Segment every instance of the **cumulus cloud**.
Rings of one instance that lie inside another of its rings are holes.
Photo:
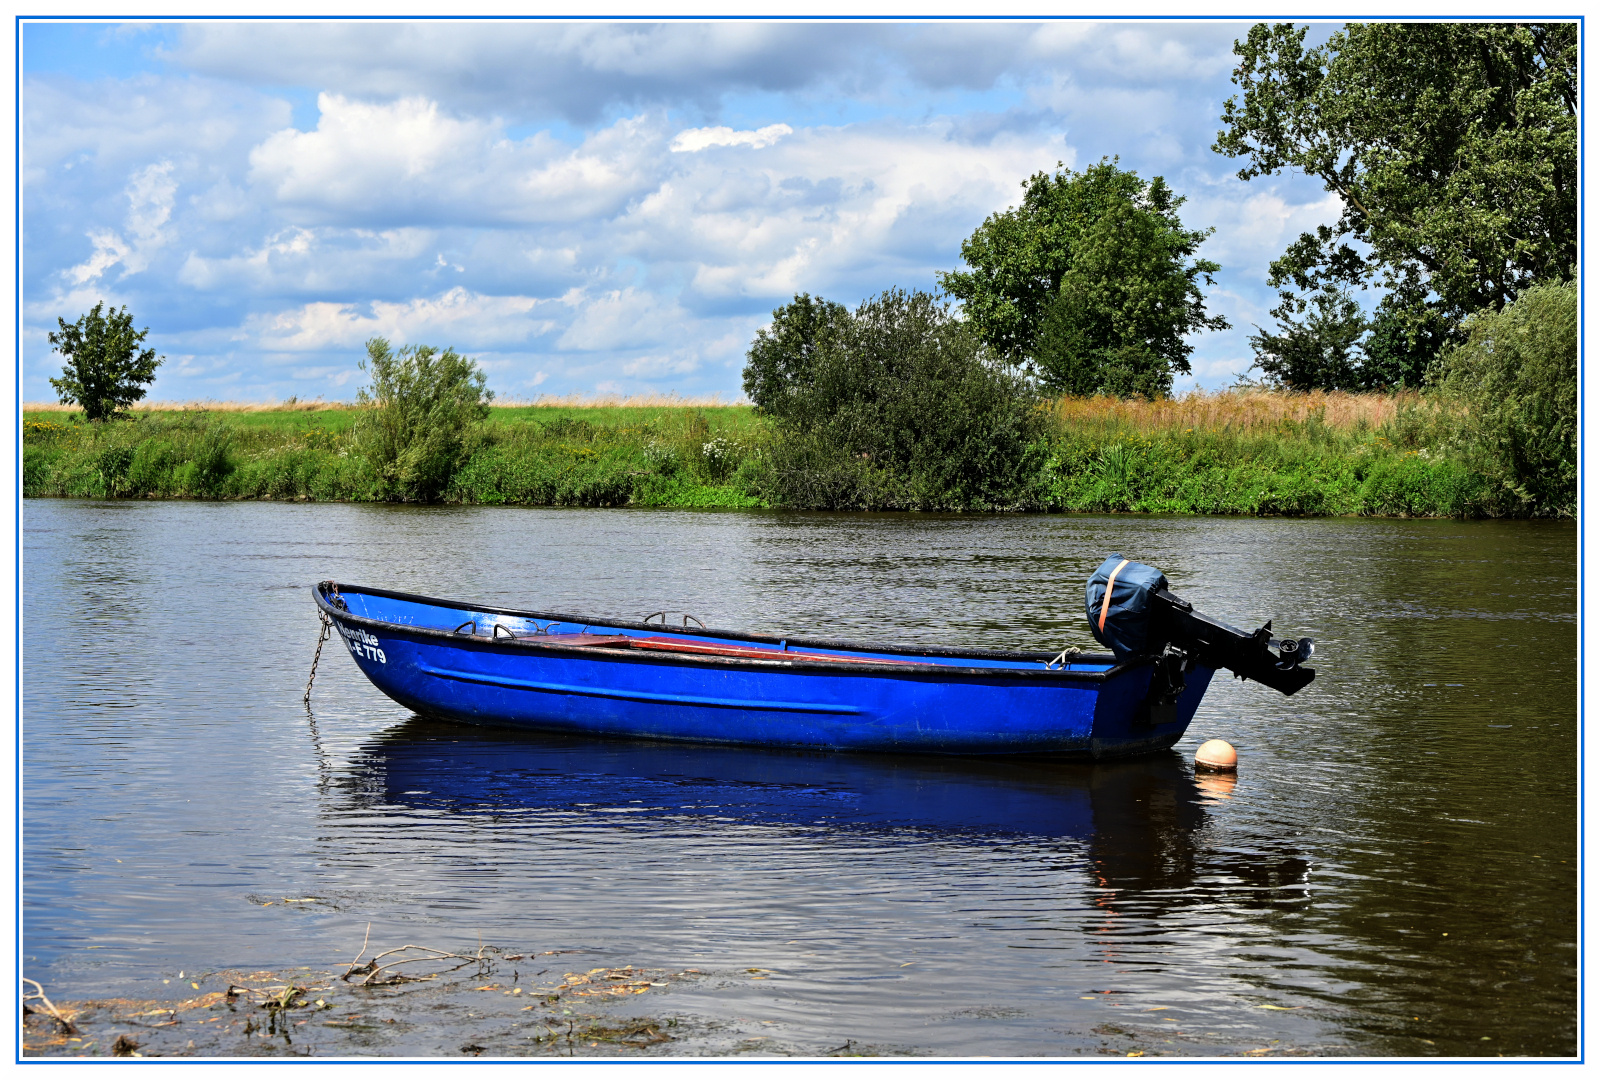
[[[894,35],[893,27],[761,22],[573,23],[512,21],[471,23],[197,23],[185,25],[180,43],[163,56],[185,69],[228,80],[248,80],[264,86],[309,85],[347,96],[394,98],[417,94],[480,114],[560,118],[590,126],[615,109],[634,110],[665,104],[691,104],[710,111],[729,88],[782,93],[829,80],[878,85],[883,74],[861,61]]]
[[[1233,38],[1242,37],[1248,24],[1072,22],[801,23],[728,21],[642,23],[520,22],[449,24],[365,23],[198,23],[185,25],[180,42],[163,56],[186,70],[268,86],[307,85],[349,96],[389,99],[417,94],[477,113],[526,117],[556,116],[589,126],[613,111],[688,106],[712,114],[727,93],[799,93],[862,97],[893,93],[896,82],[917,90],[987,90],[1007,79],[1029,83],[1064,68],[1117,83],[1209,78],[1228,71]]]
[[[352,348],[377,335],[398,343],[464,344],[469,348],[524,342],[554,328],[551,321],[534,317],[535,310],[546,300],[513,296],[482,296],[457,287],[437,297],[415,299],[404,302],[374,302],[364,312],[359,305],[322,301],[305,304],[295,309],[251,317],[240,336],[257,342],[264,348],[281,352],[302,352]]]
[[[437,102],[416,96],[376,104],[324,93],[318,96],[318,126],[308,133],[290,128],[273,133],[250,153],[250,180],[266,188],[282,210],[310,221],[391,223],[522,224],[580,219],[612,213],[630,197],[646,189],[652,179],[646,161],[659,154],[666,137],[660,118],[630,117],[595,132],[574,149],[542,133],[522,140],[507,139],[497,121],[449,116]]]
[[[564,298],[564,302],[579,312],[558,340],[557,345],[560,349],[584,351],[616,350],[657,344],[688,316],[676,303],[649,293],[629,288],[607,292],[592,298],[575,292]]]
[[[930,286],[936,265],[926,262],[921,236],[899,236],[895,228],[909,216],[948,218],[939,246],[947,253],[972,226],[1013,199],[1018,179],[1052,164],[1067,148],[1051,135],[1005,136],[980,145],[952,139],[948,124],[882,123],[799,131],[753,158],[736,163],[688,158],[670,181],[638,202],[618,221],[617,232],[630,252],[649,260],[684,258],[694,263],[689,288],[703,300],[740,296],[781,299],[797,291],[817,291],[818,283],[872,277],[886,284],[904,284],[907,270],[916,274],[911,284]]]
[[[1132,23],[1069,21],[1044,22],[1033,29],[1023,50],[1034,61],[1059,68],[1065,64],[1079,81],[1090,75],[1102,81],[1151,85],[1226,77],[1234,62],[1232,42],[1245,36],[1249,25],[1214,22],[1146,22]]]
[[[696,152],[710,147],[733,146],[746,146],[757,149],[771,145],[786,135],[792,134],[793,129],[789,125],[780,123],[764,127],[758,130],[740,131],[724,126],[686,130],[678,134],[669,146],[673,152]]]

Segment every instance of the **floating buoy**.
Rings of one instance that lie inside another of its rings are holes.
[[[1221,772],[1231,772],[1237,769],[1237,753],[1231,744],[1223,740],[1213,739],[1202,744],[1195,753],[1195,765],[1199,769]]]

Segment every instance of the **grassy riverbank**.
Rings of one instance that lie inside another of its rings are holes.
[[[99,497],[368,501],[382,498],[380,475],[364,453],[356,426],[362,412],[354,408],[260,411],[209,409],[135,411],[130,421],[88,425],[63,412],[24,411],[24,494]],[[754,450],[766,432],[748,406],[709,407],[626,405],[593,408],[543,405],[494,408],[487,423],[467,434],[463,454],[443,497],[448,502],[602,506],[759,506],[747,468],[759,460]]]
[[[1051,404],[1020,480],[995,498],[993,509],[1208,514],[1492,516],[1514,511],[1453,440],[1451,418],[1414,396],[1322,394],[1284,395],[1254,392],[1200,395],[1160,403],[1068,398]],[[484,424],[468,433],[443,498],[458,503],[608,506],[752,507],[782,504],[772,453],[778,433],[748,406],[622,403],[597,407],[564,403],[495,407]],[[137,412],[130,421],[87,425],[64,410],[24,410],[24,495],[32,496],[338,500],[361,501],[381,498],[381,478],[363,451],[358,408],[299,404],[273,408],[163,408]],[[942,509],[938,495],[899,493],[889,484],[878,508]]]

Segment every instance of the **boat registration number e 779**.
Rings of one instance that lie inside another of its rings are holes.
[[[379,640],[374,636],[359,628],[349,628],[340,624],[336,624],[350,651],[358,658],[364,656],[386,664],[386,657],[383,650],[379,647]]]

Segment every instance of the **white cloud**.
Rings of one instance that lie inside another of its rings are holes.
[[[304,132],[291,128],[273,133],[250,153],[250,175],[284,209],[318,221],[398,223],[525,224],[578,219],[611,213],[651,183],[646,162],[658,156],[666,135],[659,119],[638,117],[622,120],[587,137],[576,149],[543,134],[516,141],[505,138],[501,124],[481,119],[459,119],[446,114],[437,102],[417,96],[376,104],[324,93],[318,96],[320,115],[316,130]]]
[[[947,251],[987,214],[1014,201],[1018,179],[1054,163],[1067,149],[1052,137],[1002,135],[983,145],[953,139],[947,125],[883,123],[801,130],[747,164],[730,169],[725,163],[688,156],[672,179],[631,207],[615,227],[628,252],[646,260],[677,259],[691,264],[691,289],[706,297],[783,297],[798,291],[818,291],[829,282],[870,272],[885,286],[933,287],[932,270],[948,265],[949,254],[931,266],[920,257],[928,236],[898,232],[909,220],[932,219],[943,234],[930,245]]]
[[[377,230],[290,226],[269,235],[259,243],[216,258],[191,251],[176,272],[177,282],[206,292],[245,289],[257,294],[332,292],[343,294],[368,289],[379,283],[385,270],[422,264],[438,238],[432,230],[408,228]]]
[[[280,98],[210,80],[142,75],[124,80],[108,79],[82,83],[58,77],[25,77],[22,98],[24,183],[49,182],[53,188],[61,184],[64,170],[74,174],[119,175],[151,159],[205,163],[210,167],[229,168],[238,154],[263,133],[289,124],[291,105]]]
[[[132,176],[126,190],[130,206],[124,224],[129,239],[112,230],[93,230],[87,234],[94,249],[89,259],[63,272],[72,285],[80,286],[99,278],[104,272],[119,263],[123,265],[123,276],[141,272],[147,268],[155,251],[167,243],[163,228],[170,219],[177,185],[172,178],[172,162],[163,162],[147,166]]]
[[[395,342],[452,346],[467,352],[492,345],[524,342],[554,328],[552,321],[532,317],[543,301],[527,297],[478,295],[458,287],[434,298],[419,298],[404,302],[373,302],[367,315],[353,305],[322,301],[305,304],[295,309],[250,318],[239,336],[257,341],[261,347],[281,352],[301,352],[352,348],[377,335]]]
[[[697,358],[679,355],[677,356],[652,356],[642,357],[623,363],[621,370],[625,375],[648,380],[661,378],[673,375],[686,375],[698,370],[702,364]]]
[[[1229,182],[1198,194],[1185,209],[1186,215],[1218,230],[1202,249],[1207,256],[1230,265],[1254,264],[1263,266],[1282,253],[1286,246],[1303,232],[1337,220],[1343,207],[1336,195],[1322,191],[1318,182],[1285,183],[1266,178],[1248,187]]]
[[[1071,21],[1046,22],[1034,29],[1022,51],[1027,58],[1048,66],[1068,65],[1077,76],[1093,75],[1098,81],[1160,83],[1226,76],[1233,66],[1232,42],[1246,35],[1250,23],[1182,22],[1127,23]]]
[[[649,293],[630,288],[610,291],[592,299],[580,294],[570,294],[563,302],[578,309],[578,314],[556,343],[559,349],[581,351],[615,350],[659,344],[687,319],[687,314],[675,303]]]
[[[679,133],[672,141],[669,148],[674,152],[697,152],[711,147],[734,146],[746,146],[757,149],[772,145],[784,136],[792,134],[793,130],[789,125],[780,123],[753,130],[737,131],[725,126],[691,129]]]

